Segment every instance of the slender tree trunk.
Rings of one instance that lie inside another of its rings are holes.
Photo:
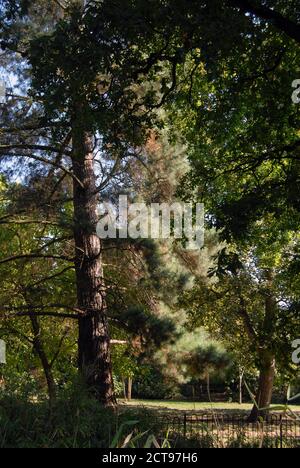
[[[127,399],[127,395],[126,384],[126,380],[123,376],[122,379],[123,394],[125,402]]]
[[[210,375],[208,371],[206,378],[207,384],[207,391],[209,402],[211,402],[211,398],[210,385]]]
[[[242,405],[243,403],[243,382],[244,372],[240,367],[239,374],[239,404]]]
[[[132,399],[132,392],[133,380],[132,378],[128,378],[128,382],[127,397],[128,401],[131,401]]]
[[[43,343],[41,339],[41,331],[39,322],[37,317],[32,315],[30,318],[34,337],[33,344],[34,349],[40,360],[42,365],[46,380],[47,384],[49,400],[51,405],[55,401],[56,397],[56,387],[55,382],[52,371],[51,365],[44,349]]]
[[[276,362],[274,354],[272,350],[269,346],[272,342],[274,338],[274,324],[276,319],[277,309],[277,303],[273,291],[273,283],[274,279],[272,270],[267,270],[266,275],[267,290],[265,302],[265,317],[263,327],[263,337],[260,344],[259,358],[260,362],[260,374],[258,390],[256,401],[258,405],[258,409],[254,404],[249,420],[251,422],[256,422],[260,417],[265,418],[268,412],[266,409],[271,405],[272,399],[276,367]]]
[[[94,140],[91,134],[81,127],[80,120],[84,120],[84,116],[78,115],[73,122],[73,172],[78,180],[74,180],[74,220],[75,256],[75,266],[77,282],[77,294],[78,306],[82,311],[83,316],[79,320],[79,367],[87,386],[104,406],[114,406],[116,403],[113,383],[107,313],[105,288],[103,277],[102,252],[102,243],[96,234],[97,218],[97,210],[99,197],[96,193],[96,177],[94,164],[93,145]]]

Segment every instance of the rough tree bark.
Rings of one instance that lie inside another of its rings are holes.
[[[94,164],[93,147],[94,140],[92,134],[82,127],[82,116],[79,109],[73,122],[73,132],[72,136],[73,148],[73,171],[76,177],[81,183],[74,179],[74,218],[75,262],[78,307],[83,311],[83,315],[79,320],[79,337],[78,341],[79,353],[79,368],[87,386],[104,406],[114,406],[116,403],[113,384],[109,335],[104,280],[103,282],[102,243],[96,233],[98,196],[96,192],[96,177]]]

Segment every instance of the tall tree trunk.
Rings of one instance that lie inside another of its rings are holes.
[[[211,402],[211,398],[210,385],[210,375],[208,371],[206,376],[207,388],[207,393],[209,401],[210,402]]]
[[[46,354],[41,337],[41,331],[39,322],[37,317],[32,315],[30,318],[33,334],[34,338],[33,343],[34,350],[38,356],[41,362],[45,376],[47,384],[49,400],[51,405],[55,401],[56,395],[56,387],[55,382],[52,371],[51,365]]]
[[[94,164],[93,145],[94,140],[92,135],[82,127],[80,121],[84,120],[84,115],[80,115],[80,110],[73,123],[73,171],[75,176],[74,181],[74,218],[75,262],[77,285],[77,296],[78,306],[82,311],[83,316],[79,320],[79,337],[78,341],[79,353],[79,367],[87,386],[104,406],[114,406],[116,403],[113,383],[107,313],[105,288],[103,277],[102,252],[102,243],[96,234],[97,218],[97,208],[99,197],[96,193],[96,177]]]
[[[271,348],[274,337],[273,334],[277,311],[277,302],[273,290],[273,286],[274,276],[272,270],[266,270],[266,287],[265,310],[265,316],[262,333],[262,339],[260,345],[259,355],[260,367],[260,374],[258,390],[256,400],[258,408],[254,405],[249,420],[251,422],[256,422],[259,417],[265,418],[268,412],[265,408],[267,408],[271,405],[276,368],[276,360],[273,352]]]
[[[242,405],[243,403],[243,384],[244,370],[240,368],[239,369],[239,404]]]
[[[131,401],[132,399],[132,392],[133,380],[132,378],[128,378],[127,396],[128,401]]]
[[[126,380],[123,376],[122,378],[122,382],[123,392],[124,399],[126,402],[127,398],[127,393],[126,384]]]
[[[257,422],[259,418],[265,419],[268,412],[266,409],[271,405],[272,399],[273,390],[275,374],[275,358],[270,353],[266,353],[263,359],[263,363],[260,372],[259,385],[256,400],[258,407],[258,409],[255,404],[249,418],[249,422]]]

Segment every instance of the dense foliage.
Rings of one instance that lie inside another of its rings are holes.
[[[293,84],[299,77],[300,18],[296,0],[215,0],[207,1],[159,0],[73,1],[9,0],[0,5],[0,72],[6,85],[5,101],[0,103],[0,337],[7,343],[7,364],[1,367],[1,390],[4,396],[0,416],[8,430],[0,434],[3,446],[13,446],[12,412],[17,404],[18,424],[26,431],[37,416],[33,437],[18,441],[18,445],[47,446],[86,446],[89,436],[96,433],[100,419],[91,417],[96,405],[116,407],[116,397],[123,398],[212,398],[216,387],[225,399],[243,399],[243,382],[256,393],[256,404],[249,419],[255,421],[266,414],[276,389],[283,399],[287,389],[298,385],[299,368],[292,360],[293,342],[300,337],[300,291],[299,106],[292,101]],[[147,203],[200,202],[206,205],[206,240],[200,251],[187,251],[185,242],[161,239],[100,239],[96,229],[100,216],[99,207],[106,201],[116,202],[122,193],[132,202]],[[58,437],[56,416],[64,399],[72,405],[66,424],[75,425],[74,414],[79,418],[82,403],[73,398],[79,381],[89,424],[87,431],[79,425],[76,435],[65,426]],[[39,440],[38,428],[50,411],[49,427]],[[101,443],[110,444],[106,433]],[[23,399],[18,407],[15,397]]]

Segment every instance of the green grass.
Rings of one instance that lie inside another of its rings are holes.
[[[238,412],[241,411],[247,411],[251,410],[252,406],[251,404],[244,404],[240,405],[237,403],[210,403],[180,401],[168,401],[146,400],[133,400],[129,402],[120,399],[120,404],[127,406],[152,408],[172,410],[179,411],[200,411],[204,412],[212,409],[217,410],[225,410],[233,412],[234,411]],[[295,411],[300,411],[300,405],[295,405],[290,407]]]

